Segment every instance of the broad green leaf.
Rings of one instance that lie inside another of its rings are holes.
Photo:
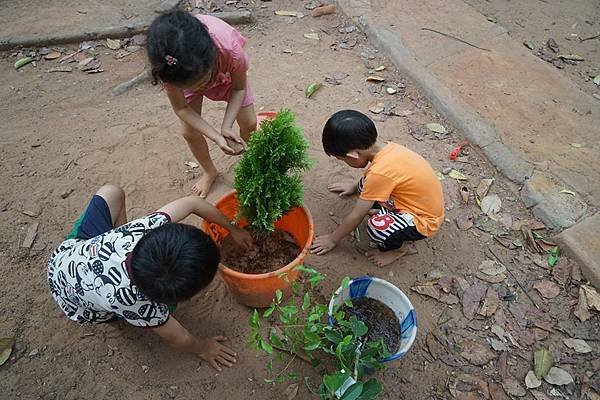
[[[320,341],[316,341],[308,344],[304,346],[304,350],[309,351],[313,351],[317,349],[321,344],[321,342]]]
[[[311,84],[306,88],[305,93],[306,98],[310,98],[314,93],[322,87],[322,84],[319,82],[315,82]]]
[[[262,349],[267,353],[270,354],[274,353],[273,352],[273,348],[267,341],[263,340],[261,340],[260,344]]]
[[[555,266],[559,259],[560,255],[560,247],[556,246],[550,250],[548,256],[547,261],[549,266]]]
[[[554,359],[553,354],[549,351],[545,349],[541,348],[534,352],[534,373],[538,379],[543,379],[548,373],[554,363]]]
[[[306,311],[310,304],[310,296],[308,292],[304,294],[303,300],[302,307],[301,307],[303,311]]]
[[[347,299],[344,301],[344,305],[349,308],[352,308],[353,306],[353,304],[351,300],[349,299]]]
[[[273,303],[268,309],[264,311],[263,316],[265,318],[266,318],[270,317],[273,313],[275,309],[275,305]]]
[[[326,329],[324,332],[325,337],[330,341],[336,345],[342,341],[343,337],[336,331],[332,329]]]
[[[282,348],[284,347],[283,343],[277,334],[275,328],[272,328],[270,332],[269,339],[273,345],[277,347]]]
[[[12,353],[12,349],[14,342],[14,338],[7,337],[4,337],[0,338],[0,366],[4,364],[10,357]]]
[[[348,287],[350,282],[350,278],[347,276],[343,278],[341,285],[342,288],[344,289]]]
[[[249,326],[254,329],[258,329],[260,326],[259,315],[257,309],[254,309],[254,311],[252,315],[249,320]]]
[[[363,390],[359,400],[372,400],[376,398],[380,394],[382,390],[382,386],[374,377],[365,382],[363,386]]]
[[[366,325],[361,321],[359,320],[354,316],[350,317],[351,329],[355,337],[359,337],[363,336],[367,333],[368,329]]]
[[[342,385],[346,381],[349,376],[349,373],[343,373],[339,372],[331,375],[323,375],[323,382],[325,386],[329,392],[331,394],[335,393]]]
[[[361,394],[363,390],[363,383],[361,382],[356,382],[347,389],[346,390],[340,400],[357,400]]]
[[[276,293],[276,301],[278,305],[281,302],[282,298],[282,291],[279,289],[277,289],[275,295]]]
[[[298,310],[296,306],[292,304],[290,304],[280,308],[280,313],[287,315],[294,315],[298,313]]]

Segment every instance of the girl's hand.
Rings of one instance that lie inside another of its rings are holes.
[[[240,154],[235,152],[235,150],[231,148],[227,142],[227,140],[222,136],[218,136],[215,140],[215,142],[224,153],[229,155],[233,155]]]
[[[245,142],[242,139],[239,133],[236,133],[233,129],[229,128],[222,127],[221,132],[222,136],[226,139],[230,140],[237,144],[241,149],[238,154],[245,150],[246,146]]]

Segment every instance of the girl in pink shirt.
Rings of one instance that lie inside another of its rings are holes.
[[[202,197],[206,197],[219,173],[211,159],[205,137],[216,143],[225,154],[234,155],[242,152],[251,132],[256,130],[257,121],[253,104],[254,98],[247,77],[249,62],[248,57],[243,48],[247,41],[238,31],[220,19],[205,15],[193,15],[180,11],[173,11],[157,17],[152,24],[148,32],[146,49],[152,68],[153,84],[161,82],[167,94],[174,111],[183,124],[183,135],[192,153],[204,170],[204,176],[192,187],[192,192]],[[226,111],[220,129],[216,129],[205,121],[201,115],[204,96],[213,101],[227,101]],[[235,120],[240,127],[239,133],[232,128]]]

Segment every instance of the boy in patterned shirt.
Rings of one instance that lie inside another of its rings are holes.
[[[335,183],[329,186],[329,190],[343,196],[349,196],[358,192],[358,198],[353,210],[331,234],[323,235],[316,238],[311,250],[314,254],[322,255],[335,248],[339,241],[348,235],[368,216],[367,230],[370,237],[380,250],[367,253],[368,258],[376,265],[380,267],[386,266],[409,252],[416,252],[411,242],[433,236],[438,230],[444,219],[444,204],[442,187],[430,164],[418,154],[398,144],[391,142],[384,144],[377,142],[377,131],[375,125],[366,115],[354,110],[343,110],[333,114],[324,127],[322,139],[324,150],[328,155],[333,156],[354,168],[364,168],[368,166],[359,182]]]
[[[121,188],[107,184],[98,190],[66,239],[52,254],[48,263],[48,281],[52,295],[62,310],[70,319],[83,324],[93,324],[123,320],[134,326],[149,328],[177,349],[193,353],[221,372],[221,366],[231,367],[236,361],[236,353],[221,343],[227,339],[221,336],[197,339],[170,314],[169,306],[190,299],[213,280],[220,260],[219,250],[210,237],[196,227],[178,222],[193,214],[225,227],[238,245],[247,251],[252,245],[251,235],[235,226],[213,206],[201,198],[193,196],[181,198],[166,205],[148,216],[127,222],[125,195]]]

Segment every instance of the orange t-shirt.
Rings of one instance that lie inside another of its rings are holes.
[[[442,187],[431,165],[420,155],[398,144],[389,142],[374,157],[368,169],[364,173],[365,179],[360,198],[364,200],[381,202],[384,207],[413,215],[416,229],[421,234],[428,237],[436,233],[444,219],[444,204]]]

